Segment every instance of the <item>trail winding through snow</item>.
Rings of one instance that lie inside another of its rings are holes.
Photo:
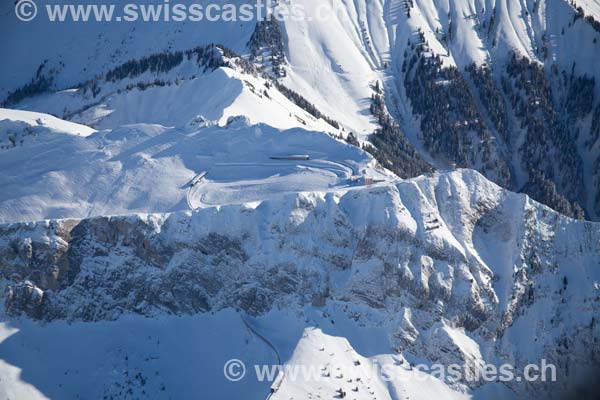
[[[279,160],[271,160],[274,162],[254,163],[228,163],[216,164],[208,171],[197,175],[192,181],[186,197],[189,208],[193,210],[198,208],[229,204],[238,204],[265,200],[277,195],[307,191],[323,191],[350,185],[350,178],[357,173],[353,168],[343,163],[320,159],[315,160],[283,162]]]
[[[256,330],[244,317],[240,315],[241,320],[251,334],[255,336],[264,343],[271,349],[272,349],[277,359],[277,365],[282,367],[282,363],[280,354],[276,347],[272,343],[272,342]],[[271,387],[271,391],[265,400],[269,400],[272,396],[277,390],[279,385],[283,379],[283,375],[278,376]],[[284,374],[285,372],[283,368],[281,368],[279,373]],[[273,386],[278,385],[275,387]]]

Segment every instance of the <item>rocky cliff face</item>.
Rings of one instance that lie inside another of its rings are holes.
[[[434,362],[463,363],[469,360],[503,360],[519,366],[545,358],[557,364],[560,373],[567,377],[575,369],[599,362],[600,252],[600,226],[568,219],[522,196],[504,191],[473,171],[459,171],[407,181],[335,193],[309,193],[292,195],[250,206],[238,205],[204,209],[191,213],[157,214],[13,224],[0,227],[0,261],[7,312],[44,320],[111,320],[130,313],[147,315],[204,313],[231,307],[257,316],[274,309],[295,309],[307,304],[359,305],[347,313],[362,325],[387,325],[392,350],[411,353]],[[480,352],[476,355],[448,332],[447,328],[463,328],[466,335],[480,345]],[[514,383],[517,391],[535,389]]]

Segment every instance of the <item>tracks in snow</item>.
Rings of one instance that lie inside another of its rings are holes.
[[[275,353],[277,360],[277,365],[282,367],[282,363],[280,354],[276,347],[272,343],[272,342],[256,330],[244,317],[240,315],[241,320],[251,334],[255,336],[264,343]],[[279,373],[271,387],[271,391],[265,400],[269,400],[272,396],[279,388],[280,385],[283,380],[284,369],[280,367]]]

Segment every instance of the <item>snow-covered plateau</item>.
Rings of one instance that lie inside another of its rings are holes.
[[[593,398],[600,361],[600,222],[600,161],[600,2],[592,0],[294,0],[311,16],[318,6],[329,8],[328,17],[255,22],[51,23],[41,18],[26,24],[14,18],[13,2],[0,3],[0,50],[0,236],[0,399],[351,399],[355,400]],[[459,365],[476,376],[490,366],[511,365],[517,373],[542,362],[554,365],[557,381],[512,379],[487,381],[439,376],[416,366]],[[317,379],[288,372],[259,380],[253,365],[316,366]],[[240,381],[227,380],[228,360],[245,362],[246,374]]]

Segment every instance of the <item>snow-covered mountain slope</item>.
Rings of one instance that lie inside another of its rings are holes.
[[[90,135],[96,131],[86,126],[59,119],[51,115],[17,110],[0,109],[0,121],[3,121],[5,125],[2,129],[2,133],[7,133],[10,124],[17,126],[18,125],[26,125],[32,128],[38,126],[51,131],[85,137]]]
[[[388,354],[389,350],[385,348],[387,342],[385,329],[357,324],[342,313],[334,311],[329,312],[308,308],[304,312],[316,326],[305,327],[288,362],[288,376],[295,372],[290,366],[311,366],[317,368],[304,368],[311,373],[307,379],[285,379],[285,374],[278,389],[270,398],[277,399],[302,398],[339,398],[341,391],[351,398],[403,399],[424,400],[433,398],[452,399],[487,399],[502,398],[507,399],[514,398],[515,394],[507,387],[494,383],[472,390],[461,388],[451,388],[439,379],[412,367],[410,362],[400,354]],[[274,328],[267,318],[261,318],[260,323],[262,330]],[[341,323],[344,327],[340,329],[334,327]],[[312,379],[317,376],[317,385]],[[385,373],[380,373],[384,365]],[[285,345],[279,347],[286,349]]]
[[[50,133],[54,137],[61,134],[80,136],[83,137],[91,135],[95,131],[87,126],[65,121],[46,114],[14,110],[0,109],[0,152],[9,149],[19,148],[36,139],[38,134]]]
[[[119,330],[124,317],[133,313],[160,319],[166,314],[206,314],[233,308],[256,317],[250,323],[277,348],[283,362],[314,362],[352,368],[353,357],[365,364],[388,360],[398,374],[410,374],[406,367],[417,363],[466,364],[474,371],[485,363],[515,365],[518,370],[543,358],[557,366],[557,383],[496,383],[435,381],[428,386],[448,397],[477,396],[480,391],[513,393],[517,396],[558,394],[598,363],[600,229],[597,224],[572,220],[528,199],[525,195],[507,192],[473,171],[462,170],[401,182],[344,190],[290,194],[257,203],[206,208],[191,212],[62,220],[0,226],[2,275],[6,289],[6,312],[11,316],[23,314],[50,322],[47,326],[13,321],[18,331],[3,341],[5,362],[23,370],[22,379],[47,395],[62,393],[63,380],[42,380],[26,356],[17,351],[20,335],[40,335],[62,327],[60,320],[89,321],[118,320],[105,328]],[[332,370],[330,383],[284,381],[276,398],[325,394],[337,386],[352,390],[354,382],[341,381]],[[404,390],[418,398],[419,386],[385,385],[375,380],[367,385],[382,398],[396,398]],[[264,359],[264,345],[256,341],[262,350],[238,348],[227,359],[250,353],[251,360]],[[154,350],[135,348],[122,339],[123,351],[142,361]],[[95,397],[102,386],[76,387],[83,397]],[[137,360],[133,368],[146,376],[152,366]],[[212,390],[226,383],[197,378]],[[118,373],[98,380],[107,384],[123,379]],[[291,315],[289,324],[280,316],[268,322],[274,311]],[[101,361],[100,375],[118,360]],[[361,386],[357,398],[369,398],[369,390]],[[129,384],[138,394],[145,388],[134,382]],[[38,350],[47,355],[50,349],[41,344]],[[85,321],[73,326],[88,329]],[[179,320],[169,316],[170,325]]]
[[[229,398],[241,388],[220,377],[224,361],[238,356],[250,364],[273,363],[274,353],[246,324],[273,343],[282,362],[346,369],[356,377],[343,379],[332,369],[327,382],[284,379],[273,398],[335,396],[335,390],[356,393],[358,399],[441,396],[445,398],[489,398],[560,393],[597,362],[598,320],[600,237],[599,225],[567,219],[521,194],[507,192],[470,169],[400,181],[379,167],[369,154],[323,133],[294,128],[283,132],[263,124],[251,125],[245,117],[232,118],[222,127],[197,117],[181,129],[141,124],[79,135],[80,127],[33,113],[8,111],[2,115],[37,130],[23,143],[3,151],[3,218],[14,223],[0,226],[0,256],[2,284],[6,295],[0,370],[6,395],[40,397],[133,397],[164,388],[165,396],[184,397],[196,389],[215,394],[213,398]],[[561,378],[557,384],[450,382],[411,368],[416,363],[468,364],[470,371],[485,363],[512,363],[517,369],[545,358],[556,365]],[[209,361],[196,359],[198,375],[175,373],[182,347],[210,354]],[[81,365],[81,349],[110,332],[130,332],[96,348]],[[356,372],[357,359],[364,368],[385,363],[399,380],[389,382],[373,372]],[[260,398],[270,385],[252,380],[247,393],[250,398]],[[64,335],[64,342],[40,342],[39,338],[56,333]],[[176,339],[169,326],[180,326],[190,333]],[[212,330],[231,330],[231,341],[215,336]],[[147,212],[139,215],[105,216],[136,211]],[[23,319],[23,315],[47,322],[43,325]],[[143,321],[130,314],[141,314],[152,319]],[[82,377],[73,386],[71,373]],[[371,186],[365,178],[383,181]],[[38,222],[15,222],[62,217]]]
[[[598,86],[599,6],[595,0],[352,0],[331,1],[297,0],[309,17],[278,22],[219,23],[51,24],[40,19],[25,25],[15,20],[11,2],[0,5],[1,50],[9,55],[0,66],[0,100],[13,109],[0,109],[0,289],[5,293],[0,325],[0,396],[35,398],[212,398],[266,398],[270,384],[251,377],[238,385],[223,378],[223,363],[235,357],[251,364],[315,365],[322,380],[298,380],[286,373],[270,399],[308,398],[405,399],[557,398],[600,365],[600,225],[567,217],[600,216],[600,93]],[[488,364],[512,364],[519,371],[544,359],[556,366],[558,382],[484,382],[441,378],[412,368],[417,364],[460,364],[474,374]],[[392,368],[381,375],[371,370],[379,364]]]
[[[582,216],[582,207],[588,218],[595,219],[599,212],[600,186],[599,168],[600,162],[600,89],[594,83],[600,79],[600,71],[597,67],[600,50],[600,16],[596,2],[538,1],[391,1],[333,3],[329,18],[284,22],[289,48],[290,72],[284,81],[317,104],[339,104],[333,98],[353,97],[357,104],[374,94],[368,83],[374,78],[367,72],[370,67],[384,84],[387,108],[400,122],[404,133],[427,160],[443,170],[453,163],[479,170],[495,182],[513,190],[522,191],[568,215]],[[322,81],[323,93],[313,93],[316,81]],[[316,9],[312,1],[301,2],[308,9]],[[341,119],[331,108],[327,110],[334,118]],[[337,88],[339,82],[347,82],[343,89]]]
[[[118,127],[129,124],[149,123],[181,127],[199,115],[224,125],[230,116],[245,115],[252,123],[265,123],[281,129],[301,127],[328,132],[339,132],[339,127],[321,118],[313,111],[299,106],[270,81],[258,76],[252,65],[232,54],[226,48],[209,45],[184,51],[162,52],[137,60],[130,60],[109,71],[104,75],[85,82],[71,89],[24,99],[20,104],[23,109],[40,110],[100,129]]]
[[[337,322],[346,322],[346,329],[336,329],[321,311],[308,307],[305,314],[324,327],[307,326],[302,318],[304,312],[274,312],[256,319],[228,310],[191,316],[165,316],[155,319],[133,316],[117,320],[91,323],[54,321],[44,324],[23,320],[0,324],[0,353],[3,357],[0,368],[4,383],[0,388],[2,398],[24,398],[32,400],[55,398],[172,398],[189,399],[201,396],[217,400],[237,399],[242,391],[245,399],[262,399],[267,397],[272,379],[257,380],[252,364],[269,366],[277,363],[276,354],[248,328],[265,333],[276,341],[278,351],[290,357],[288,365],[315,366],[315,376],[321,375],[321,366],[333,368],[331,379],[322,376],[320,383],[286,380],[271,399],[333,397],[341,386],[360,399],[389,398],[397,394],[417,400],[428,400],[433,396],[446,399],[492,398],[514,398],[510,390],[494,383],[467,393],[452,389],[439,380],[409,367],[400,355],[383,355],[386,351],[384,330],[371,327],[365,328],[341,315],[335,317]],[[222,367],[231,357],[240,357],[246,365],[247,375],[241,382],[231,382],[224,378]],[[393,364],[389,359],[404,363],[394,369],[400,378],[391,384],[378,379],[375,363]],[[338,367],[343,368],[352,381],[335,377]],[[349,342],[341,334],[353,335]],[[354,365],[359,359],[361,366]]]
[[[241,385],[226,380],[223,376],[222,365],[233,356],[242,357],[247,363],[268,364],[277,362],[271,350],[248,332],[238,314],[229,309],[219,313],[180,317],[163,317],[154,319],[132,316],[115,321],[101,321],[94,323],[67,323],[59,321],[40,326],[37,322],[24,320],[0,324],[1,377],[0,397],[8,399],[103,398],[109,399],[148,398],[165,399],[169,398],[190,399],[199,397],[224,400],[238,397]],[[261,399],[268,390],[269,382],[249,381],[244,383],[245,399]]]
[[[255,21],[239,21],[235,23],[224,21],[188,21],[177,23],[168,23],[160,20],[151,22],[140,21],[124,23],[107,22],[89,23],[67,21],[59,23],[51,22],[41,16],[25,25],[14,16],[14,3],[6,2],[0,5],[0,15],[3,22],[0,26],[0,32],[4,38],[1,50],[12,57],[6,57],[0,68],[0,98],[4,98],[6,94],[28,83],[39,74],[47,76],[57,88],[66,89],[77,85],[109,70],[129,60],[142,58],[150,54],[165,51],[187,50],[197,46],[218,43],[239,52],[243,51],[255,25]],[[163,5],[163,1],[154,0],[146,4]],[[99,1],[94,4],[118,4],[108,1]],[[38,5],[41,10],[47,3],[40,1]],[[223,4],[227,1],[216,1]]]
[[[2,109],[0,116],[25,121],[36,119],[46,124],[30,128],[35,135],[27,137],[26,141],[4,150],[0,159],[0,167],[4,172],[0,178],[0,219],[1,223],[57,218],[79,218],[140,212],[148,213],[187,210],[205,205],[219,205],[263,200],[290,192],[331,190],[337,188],[351,188],[360,184],[359,178],[386,180],[395,178],[384,171],[368,153],[321,133],[307,131],[299,128],[282,131],[263,124],[251,125],[245,117],[233,118],[222,128],[214,122],[195,117],[183,128],[167,128],[160,125],[138,124],[88,134],[92,129],[71,123],[59,123],[47,115]],[[272,158],[306,154],[308,160],[280,160]],[[89,136],[64,135],[68,132],[80,131]],[[3,134],[11,135],[8,128]]]
[[[398,51],[392,66],[394,82],[391,92],[399,93],[399,116],[409,122],[414,115],[419,118],[412,130],[422,137],[428,151],[439,154],[435,158],[447,159],[478,169],[495,181],[514,190],[522,190],[566,214],[577,215],[577,202],[592,219],[597,213],[598,185],[597,166],[600,156],[597,138],[599,99],[597,58],[600,33],[566,1],[538,2],[490,2],[475,4],[464,2],[450,2],[433,10],[417,0],[407,13],[407,24],[419,32],[416,38],[399,37]],[[572,203],[569,207],[560,196]],[[408,123],[404,129],[411,131]]]
[[[27,25],[11,22],[3,26],[13,29],[3,49],[18,55],[27,48],[27,56],[11,59],[1,67],[3,98],[10,100],[10,106],[53,114],[100,127],[115,127],[123,123],[146,122],[177,125],[198,110],[223,120],[242,109],[250,120],[287,128],[306,122],[309,128],[336,132],[319,121],[315,127],[286,102],[262,97],[261,82],[237,76],[209,76],[181,83],[174,82],[187,74],[176,70],[171,76],[152,77],[172,84],[168,87],[154,87],[153,80],[141,83],[153,86],[144,92],[135,89],[120,93],[107,92],[102,81],[97,87],[109,96],[84,112],[66,100],[78,95],[68,92],[42,100],[21,98],[26,93],[68,90],[100,76],[130,60],[166,51],[183,51],[218,41],[255,62],[255,50],[265,48],[277,57],[277,80],[301,95],[322,114],[345,130],[373,143],[379,151],[378,161],[401,176],[415,176],[431,169],[421,158],[442,170],[454,165],[476,169],[505,188],[521,191],[567,215],[597,219],[600,212],[600,91],[595,83],[600,77],[598,63],[600,28],[599,5],[594,1],[520,1],[498,0],[456,1],[394,0],[323,2],[303,0],[293,3],[308,18],[289,18],[277,24],[276,35],[264,35],[264,23],[248,23],[116,24],[106,33],[106,24],[53,24],[39,20]],[[372,98],[382,89],[381,100],[400,125],[402,131],[391,130],[378,110],[373,117]],[[76,30],[78,41],[97,44],[52,56],[47,50],[56,47],[73,50],[68,32]],[[173,113],[160,107],[163,102],[173,104]],[[49,30],[49,35],[33,35],[38,30]],[[225,89],[215,92],[215,81]],[[13,63],[18,61],[26,66],[18,69]],[[242,89],[240,80],[252,83]],[[292,7],[286,2],[279,2],[279,7]],[[371,135],[381,124],[380,135]]]

